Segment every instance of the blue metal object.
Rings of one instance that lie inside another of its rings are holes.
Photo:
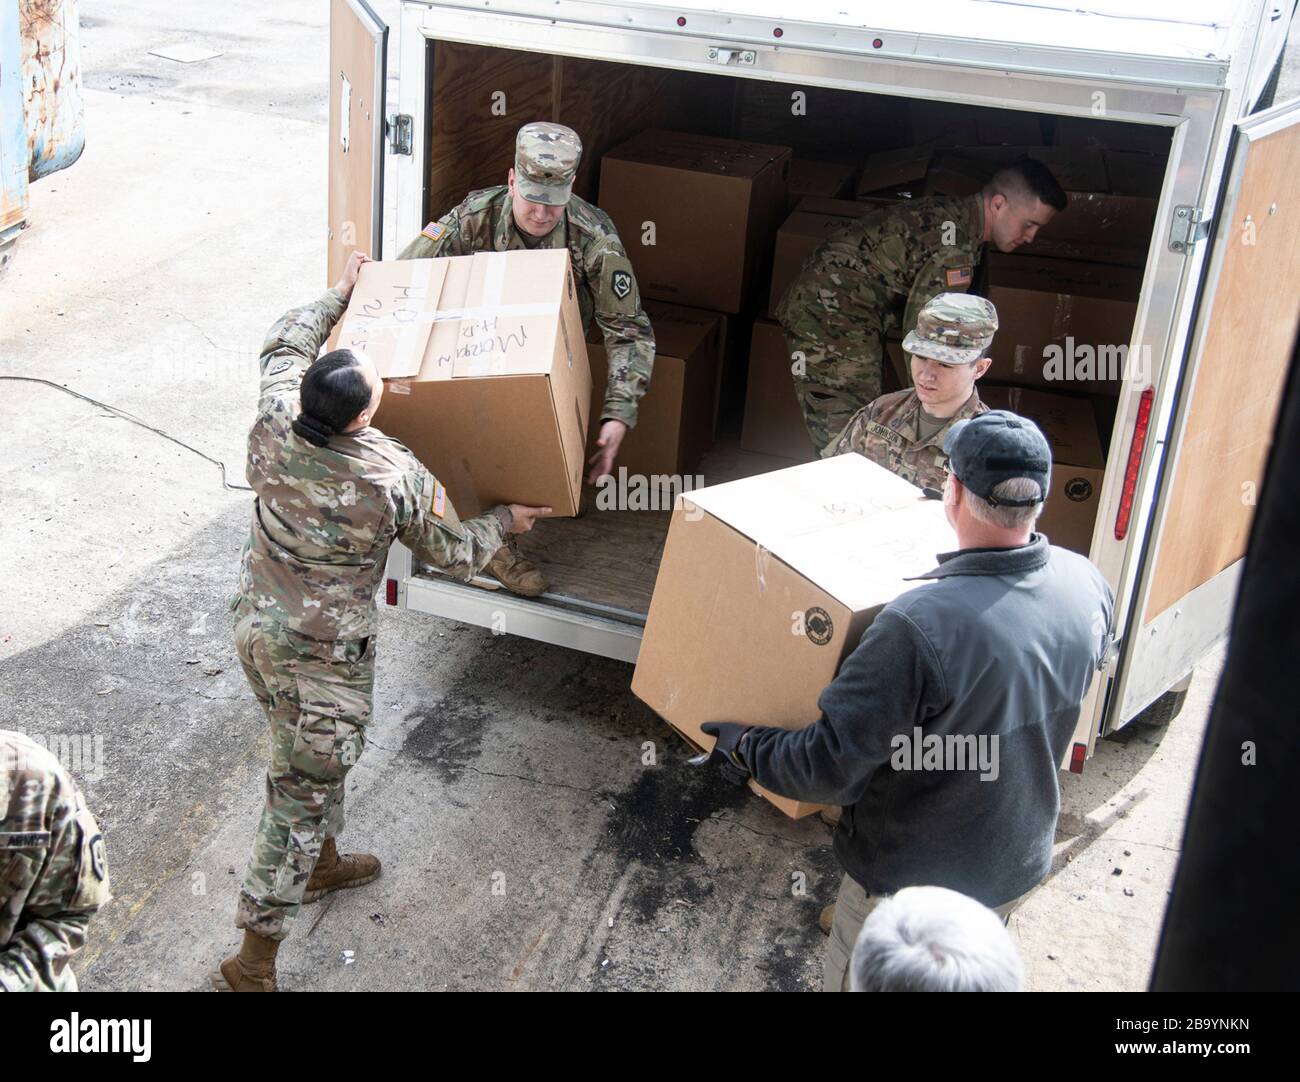
[[[29,180],[35,180],[75,163],[84,148],[84,105],[82,96],[79,41],[79,0],[18,0],[22,48],[22,75],[29,154]]]
[[[0,0],[0,248],[6,247],[23,227],[28,215],[28,176],[29,156],[27,132],[24,117],[19,17],[17,0]]]

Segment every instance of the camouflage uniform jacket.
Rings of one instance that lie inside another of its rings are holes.
[[[632,427],[636,422],[638,400],[649,387],[655,350],[652,326],[642,307],[634,272],[611,219],[598,208],[575,195],[570,198],[563,219],[535,247],[550,249],[569,247],[584,329],[589,332],[593,319],[602,331],[607,354],[609,376],[601,419],[620,419]],[[528,247],[515,226],[507,185],[474,191],[438,221],[431,224],[401,252],[399,259],[467,255],[482,251],[510,251]]]
[[[959,198],[930,198],[886,207],[851,222],[832,234],[809,256],[779,304],[776,317],[791,335],[833,347],[852,343],[866,332],[879,336],[890,326],[915,327],[918,312],[929,299],[942,292],[967,292],[982,251],[984,215],[981,195]],[[901,325],[896,322],[896,310],[901,299],[905,299]]]
[[[824,458],[855,451],[924,490],[942,492],[947,473],[947,457],[943,450],[944,438],[958,420],[973,417],[988,410],[975,390],[958,411],[928,440],[919,443],[918,419],[922,404],[913,389],[906,389],[879,397],[857,412],[841,432],[821,453]]]
[[[83,947],[90,917],[111,898],[103,837],[75,783],[52,754],[27,736],[0,730],[0,808],[5,816],[0,823],[0,991],[76,991],[77,983],[68,961]]]
[[[249,433],[246,476],[255,493],[250,537],[243,551],[239,591],[267,618],[308,637],[326,641],[367,637],[375,632],[375,593],[383,576],[388,548],[398,538],[420,559],[465,580],[483,568],[503,542],[511,518],[507,508],[494,508],[483,515],[461,523],[443,487],[405,446],[372,427],[333,437],[325,447],[317,447],[294,434],[291,424],[299,412],[299,387],[303,376],[347,304],[333,288],[317,302],[285,313],[271,328],[260,357],[261,383],[257,418]]]

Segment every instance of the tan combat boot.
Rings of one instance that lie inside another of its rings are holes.
[[[540,596],[547,588],[547,584],[539,569],[519,552],[513,540],[508,540],[493,556],[486,569],[493,576],[509,591],[520,596],[533,597]]]
[[[259,936],[245,928],[243,941],[240,951],[220,963],[218,970],[210,975],[210,980],[216,991],[257,992],[276,992],[277,988],[274,964],[280,941]]]
[[[379,859],[369,854],[338,854],[334,838],[327,838],[323,844],[320,856],[308,881],[302,904],[311,903],[335,890],[361,886],[372,882],[379,876],[381,867]]]
[[[835,909],[835,904],[833,903],[823,908],[819,915],[819,927],[823,934],[830,936],[833,925]]]

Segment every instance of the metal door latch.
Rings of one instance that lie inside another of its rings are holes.
[[[413,151],[413,117],[406,114],[393,114],[385,121],[385,130],[391,152],[397,154],[411,155]]]
[[[709,46],[707,52],[707,58],[722,65],[754,66],[756,59],[755,50],[726,47]]]
[[[1169,247],[1173,252],[1186,253],[1198,242],[1205,239],[1208,235],[1211,219],[1204,217],[1202,208],[1185,205],[1177,205],[1174,210],[1174,216],[1170,227]]]

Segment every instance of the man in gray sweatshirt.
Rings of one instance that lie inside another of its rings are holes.
[[[833,847],[846,872],[837,897],[825,969],[825,990],[847,990],[847,968],[858,930],[879,899],[908,886],[935,885],[960,891],[1007,916],[1048,872],[1059,801],[1057,773],[1076,723],[1080,706],[1103,659],[1113,607],[1109,586],[1091,562],[1032,531],[1050,486],[1050,450],[1041,432],[1028,420],[1006,411],[992,411],[955,424],[944,442],[950,473],[944,489],[945,509],[960,546],[919,579],[925,581],[882,609],[819,700],[820,720],[798,731],[720,721],[703,727],[718,738],[710,758],[735,780],[750,778],[783,797],[845,806]]]

